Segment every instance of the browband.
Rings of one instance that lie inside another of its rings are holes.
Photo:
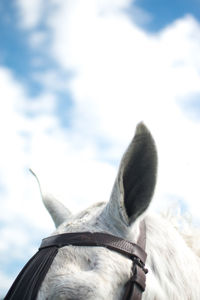
[[[121,238],[106,233],[98,232],[76,232],[74,233],[66,233],[48,237],[43,239],[39,249],[50,247],[54,247],[55,246],[59,248],[69,245],[78,246],[95,246],[104,247],[113,250],[122,254],[126,256],[131,259],[134,257],[138,257],[143,263],[146,261],[146,255],[145,251],[141,247],[136,244],[130,242]]]

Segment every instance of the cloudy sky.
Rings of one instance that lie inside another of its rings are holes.
[[[42,238],[49,235],[54,229],[53,223],[44,208],[41,200],[37,183],[28,170],[30,166],[38,175],[44,190],[52,193],[64,202],[68,208],[75,212],[97,201],[108,200],[121,155],[133,136],[136,124],[141,120],[145,122],[155,137],[159,154],[159,174],[157,188],[151,209],[158,210],[174,205],[179,205],[183,213],[190,212],[195,222],[199,223],[200,194],[200,0],[194,0],[54,0],[1,0],[0,5],[0,209],[0,296],[4,295],[15,276],[27,260],[36,250]]]

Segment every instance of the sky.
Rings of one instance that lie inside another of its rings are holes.
[[[183,214],[190,214],[195,224],[199,225],[200,191],[199,185],[200,169],[200,0],[170,0],[166,1],[150,0],[14,0],[10,1],[2,0],[0,6],[0,201],[0,297],[4,295],[21,268],[37,249],[42,238],[49,235],[54,229],[53,222],[43,206],[36,180],[29,172],[30,166],[39,177],[43,190],[52,193],[73,212],[77,212],[98,201],[108,201],[121,157],[134,134],[137,122],[144,121],[154,136],[157,146],[159,158],[158,181],[153,201],[150,209],[156,211],[178,206]]]

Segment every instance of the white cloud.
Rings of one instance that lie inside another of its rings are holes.
[[[58,71],[54,70],[47,70],[49,71],[36,72],[32,73],[32,78],[37,82],[41,84],[42,84],[43,88],[45,88],[46,91],[55,91],[60,92],[64,91],[66,92],[68,88],[67,81],[67,76],[64,74],[59,75]],[[69,76],[68,77],[69,79]]]
[[[39,22],[41,19],[44,6],[44,1],[42,0],[28,0],[30,1],[22,0],[16,0],[16,5],[18,9],[19,13],[19,25],[26,29],[31,29],[37,26]]]

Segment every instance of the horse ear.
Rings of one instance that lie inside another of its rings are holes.
[[[155,144],[151,134],[143,123],[141,123],[137,126],[134,138],[122,158],[117,176],[110,199],[105,211],[109,212],[109,217],[114,216],[115,219],[121,219],[126,225],[130,225],[134,220],[146,210],[149,205],[155,189],[157,169],[157,153]]]
[[[56,228],[65,221],[69,219],[72,215],[70,211],[59,201],[52,195],[50,194],[45,193],[42,191],[40,183],[38,178],[34,172],[30,169],[30,172],[33,174],[37,181],[38,182],[42,198],[44,204],[52,218],[56,227]]]

